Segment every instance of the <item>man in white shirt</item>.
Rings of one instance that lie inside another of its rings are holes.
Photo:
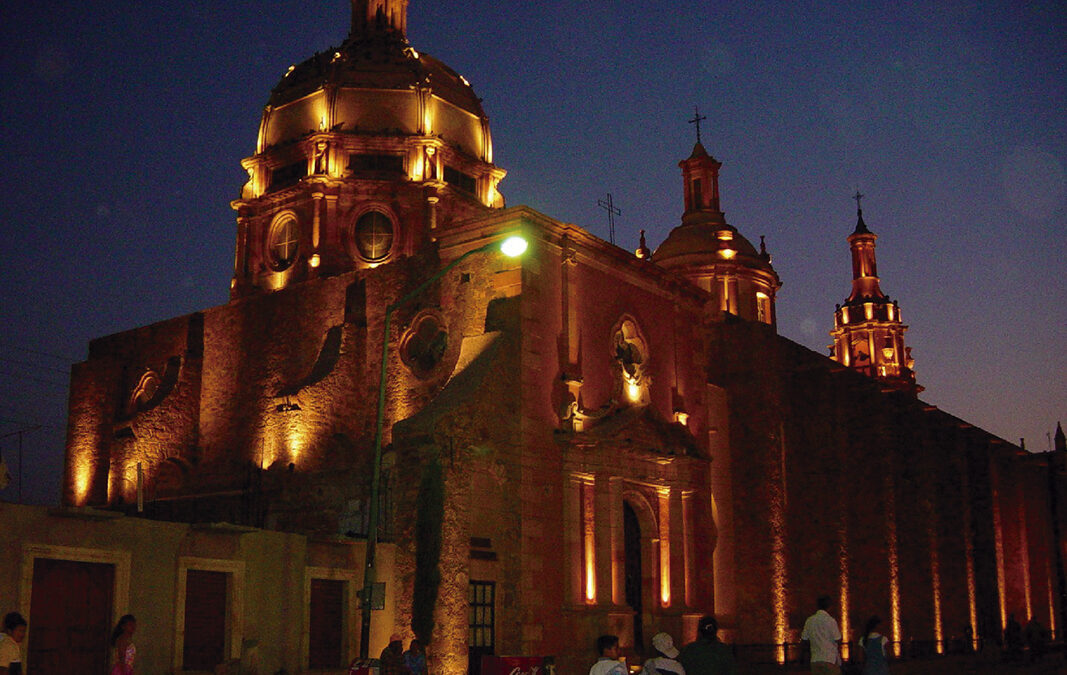
[[[589,675],[628,675],[625,664],[619,660],[619,637],[612,635],[601,635],[597,641],[598,661],[590,667]]]
[[[0,633],[0,675],[22,675],[22,664],[20,644],[26,635],[27,627],[25,619],[18,612],[12,612],[5,615],[3,622],[3,633]]]
[[[840,675],[842,662],[839,651],[839,644],[842,638],[839,627],[836,621],[827,611],[831,606],[832,602],[829,596],[823,596],[817,599],[818,611],[806,620],[801,636],[801,640],[806,640],[810,642],[811,662],[811,674],[816,675]]]

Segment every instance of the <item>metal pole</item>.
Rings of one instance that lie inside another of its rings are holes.
[[[386,308],[384,320],[376,424],[369,520],[367,538],[363,589],[361,596],[360,660],[369,659],[369,650],[373,586],[376,576],[376,547],[379,525],[379,496],[381,475],[382,443],[387,374],[389,336],[393,312],[419,295],[429,286],[470,256],[488,250],[496,245],[495,241],[467,252],[458,257],[399,300]]]
[[[20,430],[18,434],[18,470],[19,476],[18,499],[18,503],[22,505],[23,497],[23,446],[22,442],[23,438],[23,430]]]

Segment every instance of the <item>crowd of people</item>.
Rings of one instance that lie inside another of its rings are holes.
[[[673,638],[665,632],[658,633],[652,639],[652,645],[657,655],[643,663],[641,675],[736,675],[737,667],[730,647],[719,640],[717,620],[712,616],[704,616],[698,623],[698,639],[686,645],[680,650],[674,645]],[[627,670],[620,658],[619,638],[614,635],[602,635],[597,639],[598,661],[590,668],[589,675],[627,675]]]
[[[866,623],[848,665],[842,660],[841,647],[843,637],[836,619],[831,615],[832,601],[827,595],[817,598],[815,613],[807,618],[800,636],[810,658],[810,672],[814,675],[841,675],[845,673],[860,675],[889,675],[890,639],[880,632],[881,618],[873,615]],[[671,635],[659,632],[652,639],[655,656],[644,663],[640,675],[735,675],[737,669],[732,650],[717,638],[718,626],[715,617],[705,615],[698,624],[698,639],[680,650],[675,647]],[[1015,619],[1014,615],[1009,615],[1004,632],[1003,656],[1006,661],[1023,661],[1025,652],[1031,662],[1039,662],[1048,649],[1049,634],[1035,618],[1031,618],[1024,629]],[[627,675],[627,669],[620,657],[619,638],[613,635],[602,635],[597,641],[598,659],[590,669],[589,675]],[[973,642],[969,635],[965,641]]]

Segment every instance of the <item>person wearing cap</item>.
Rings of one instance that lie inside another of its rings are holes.
[[[404,660],[404,653],[402,637],[395,633],[390,636],[390,642],[381,653],[380,660],[380,675],[408,675],[409,672]]]
[[[590,668],[589,675],[628,675],[625,664],[619,660],[619,638],[614,635],[602,635],[597,640],[596,644],[599,658]]]
[[[684,647],[679,654],[678,659],[688,675],[736,675],[737,669],[730,647],[719,640],[717,635],[718,629],[717,619],[709,615],[701,618],[698,624],[698,639]]]
[[[672,637],[663,631],[652,637],[652,645],[659,655],[645,662],[641,675],[685,675],[685,669],[680,662],[676,660],[680,651],[674,646]]]
[[[840,675],[842,660],[840,656],[839,646],[842,636],[837,621],[827,612],[832,605],[832,599],[828,596],[822,596],[817,599],[817,612],[807,619],[801,634],[801,641],[809,641],[811,657],[811,671],[813,675]]]

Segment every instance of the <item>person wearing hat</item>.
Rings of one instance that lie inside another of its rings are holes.
[[[663,631],[652,637],[652,645],[659,655],[645,662],[641,675],[685,675],[685,670],[681,663],[676,660],[679,654],[678,649],[674,646],[672,637]]]
[[[736,675],[737,669],[730,647],[719,640],[717,636],[718,627],[717,620],[712,616],[708,615],[701,618],[698,624],[698,639],[684,647],[679,654],[678,659],[684,668],[687,675]]]

